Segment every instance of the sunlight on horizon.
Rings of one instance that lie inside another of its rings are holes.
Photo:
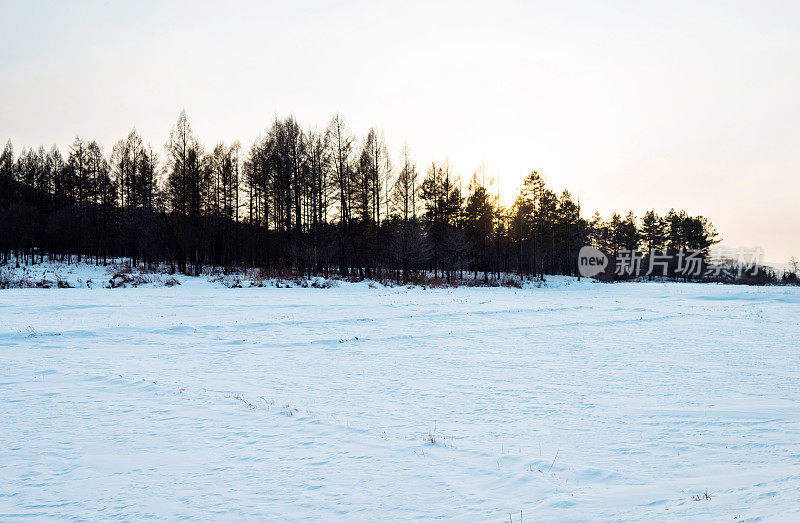
[[[492,4],[355,2],[340,6],[323,2],[294,5],[248,2],[222,6],[211,3],[4,3],[1,35],[0,140],[11,139],[16,149],[54,143],[64,149],[76,135],[101,142],[106,152],[135,125],[145,140],[160,150],[182,107],[203,145],[240,140],[245,148],[278,116],[293,114],[302,125],[324,128],[333,113],[342,114],[358,138],[373,126],[384,131],[396,164],[402,142],[408,142],[421,174],[431,162],[448,160],[465,185],[480,165],[499,182],[502,204],[511,204],[524,176],[534,168],[546,176],[558,193],[567,189],[581,200],[583,216],[681,208],[711,219],[728,245],[761,245],[770,261],[782,263],[800,252],[797,206],[800,128],[800,5],[788,3],[590,3],[501,2]]]

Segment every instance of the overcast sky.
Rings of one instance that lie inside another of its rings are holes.
[[[11,139],[16,147],[55,143],[63,148],[77,135],[100,142],[107,150],[134,126],[152,144],[160,148],[183,107],[199,139],[206,145],[238,139],[247,147],[276,115],[294,114],[301,123],[323,128],[334,111],[343,114],[356,134],[365,134],[371,125],[383,129],[395,156],[405,139],[422,169],[428,161],[447,159],[464,179],[482,164],[499,178],[503,201],[510,202],[523,176],[534,168],[545,174],[557,190],[568,189],[580,197],[584,214],[679,208],[711,218],[729,246],[762,246],[769,261],[783,262],[800,251],[800,2],[641,2],[217,2],[0,2],[0,140]]]

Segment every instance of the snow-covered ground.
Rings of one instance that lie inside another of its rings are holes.
[[[519,289],[497,288],[415,289],[343,283],[336,288],[229,288],[200,279],[185,279],[173,287],[38,289],[0,290],[0,520],[65,518],[105,519],[182,518],[244,520],[317,518],[350,521],[401,520],[415,518],[473,521],[660,519],[676,516],[700,520],[797,519],[800,512],[800,289],[686,284],[602,284],[561,280],[551,287]]]

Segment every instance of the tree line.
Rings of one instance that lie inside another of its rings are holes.
[[[64,154],[55,146],[24,149],[16,156],[10,140],[0,156],[0,253],[3,262],[32,263],[45,260],[83,260],[102,264],[115,257],[195,275],[208,266],[230,269],[250,267],[295,274],[406,280],[421,273],[451,281],[468,277],[489,281],[511,272],[526,277],[549,274],[577,274],[577,252],[586,243],[611,254],[620,249],[699,249],[706,257],[717,236],[709,220],[673,210],[661,217],[651,210],[638,220],[632,212],[605,220],[597,213],[589,221],[581,217],[580,202],[567,191],[555,192],[537,170],[527,175],[513,205],[502,207],[493,181],[481,168],[465,180],[455,174],[447,160],[418,167],[407,145],[393,158],[381,133],[373,128],[359,139],[340,115],[334,115],[325,129],[304,128],[292,117],[278,118],[247,148],[236,142],[204,148],[193,132],[186,115],[182,111],[162,150],[153,149],[134,129],[106,154],[97,142],[76,138]]]

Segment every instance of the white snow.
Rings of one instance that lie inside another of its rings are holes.
[[[181,518],[247,520],[316,518],[349,521],[424,519],[510,521],[552,520],[689,518],[702,520],[791,519],[800,516],[800,289],[663,283],[604,284],[558,279],[550,287],[518,289],[497,288],[409,289],[344,283],[333,289],[228,288],[199,279],[184,278],[178,287],[18,289],[0,291],[0,520],[73,518],[106,519]]]

